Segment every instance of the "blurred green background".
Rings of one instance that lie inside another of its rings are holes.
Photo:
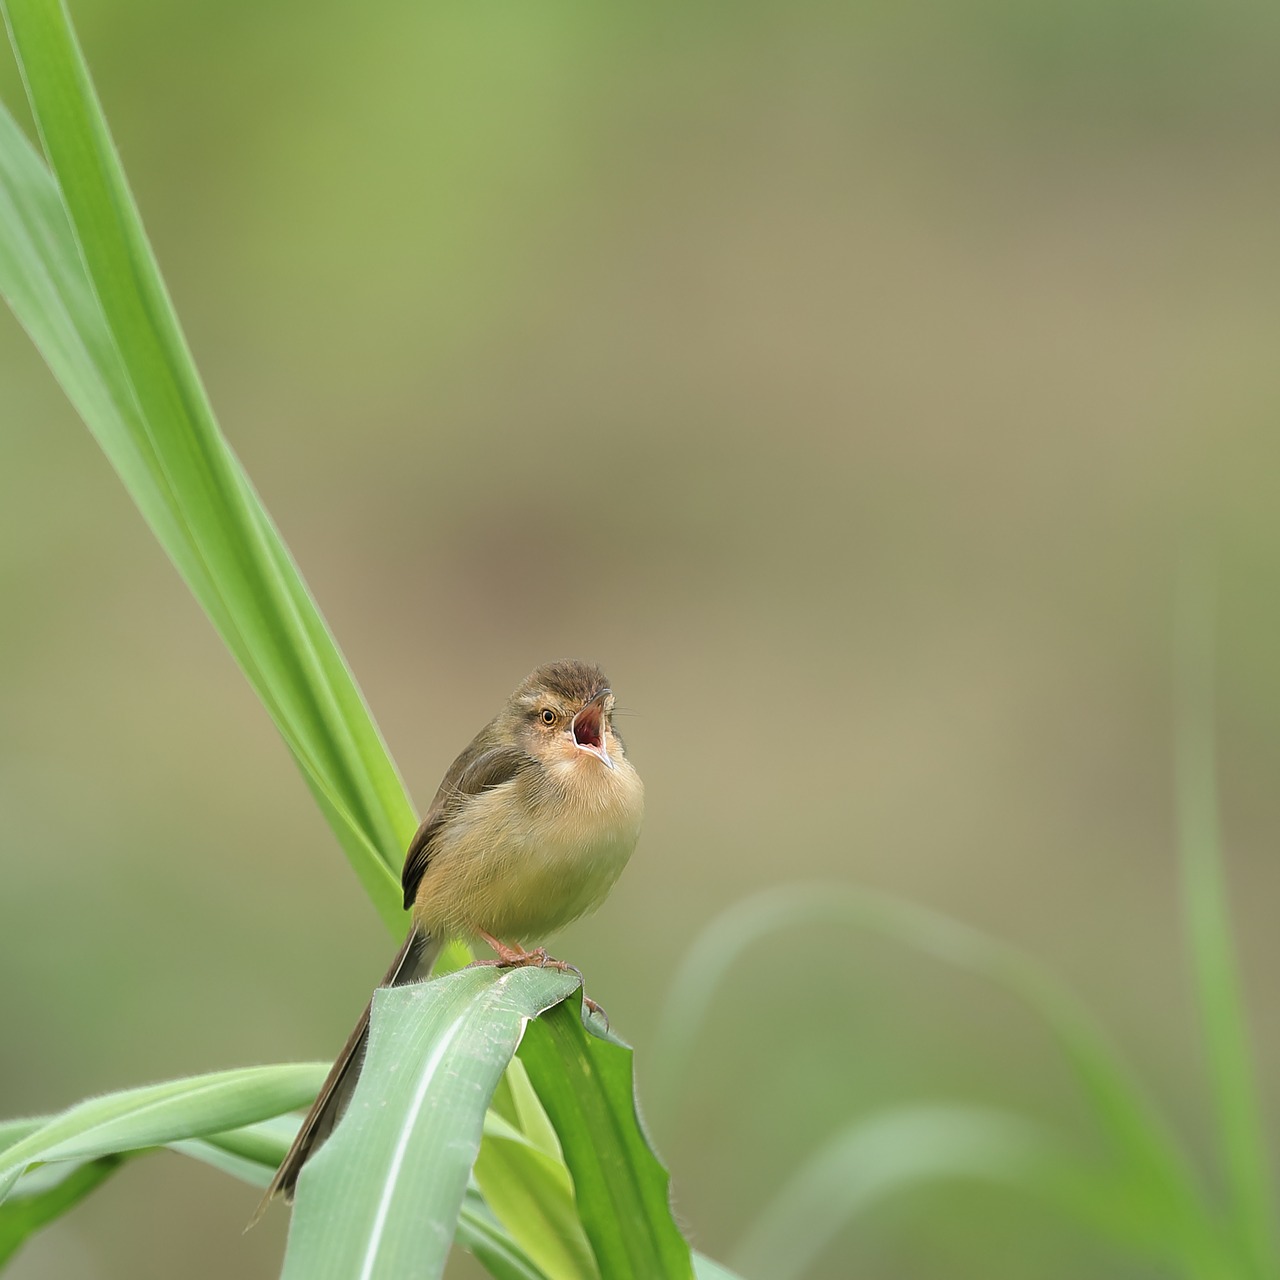
[[[760,887],[823,878],[892,889],[1025,945],[1082,991],[1201,1151],[1210,1146],[1204,1076],[1179,925],[1173,858],[1170,677],[1173,582],[1188,537],[1212,544],[1217,565],[1221,768],[1229,868],[1267,1105],[1280,1103],[1276,831],[1280,829],[1280,236],[1280,9],[1214,0],[733,4],[466,3],[354,5],[81,0],[72,11],[154,243],[222,423],[307,574],[420,806],[458,750],[531,666],[559,655],[600,660],[614,680],[650,801],[640,852],[607,906],[558,940],[638,1053],[640,1081],[678,957],[712,914]],[[332,1056],[392,950],[267,720],[8,312],[0,316],[0,1114],[37,1113],[110,1088],[237,1064]],[[714,1010],[676,1109],[648,1114],[695,1243],[726,1259],[786,1176],[838,1128],[889,1103],[947,1098],[1006,1103],[1074,1126],[1084,1111],[1042,1030],[1003,996],[880,941],[815,933],[782,937],[741,964]],[[14,1280],[274,1276],[287,1214],[242,1237],[255,1196],[211,1171],[164,1155],[137,1163],[18,1257]],[[905,1197],[850,1225],[813,1277],[1142,1277],[1025,1202],[954,1185]],[[6,54],[0,89],[12,105],[21,91]]]

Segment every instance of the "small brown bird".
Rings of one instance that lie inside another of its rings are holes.
[[[397,986],[426,978],[443,944],[451,938],[483,939],[497,953],[496,965],[552,964],[543,949],[523,949],[600,905],[617,879],[636,845],[643,810],[643,787],[612,725],[614,695],[598,666],[564,660],[537,668],[519,685],[497,716],[481,730],[448,770],[408,850],[402,875],[405,908],[413,908],[413,926],[380,985]],[[365,1009],[267,1191],[262,1206],[280,1192],[290,1201],[302,1166],[339,1122],[356,1084],[367,1037],[371,1004]]]

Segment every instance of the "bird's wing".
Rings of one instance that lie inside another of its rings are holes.
[[[412,907],[421,880],[428,866],[435,842],[443,826],[471,797],[511,780],[524,768],[534,763],[530,756],[518,748],[507,745],[488,745],[479,739],[459,756],[446,775],[426,816],[409,846],[402,874],[405,909]]]

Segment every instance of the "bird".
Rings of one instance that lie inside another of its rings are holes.
[[[483,940],[497,953],[494,960],[477,962],[505,967],[534,964],[569,969],[534,944],[602,904],[637,844],[643,811],[644,787],[613,724],[616,698],[600,667],[574,659],[540,665],[519,684],[497,714],[453,761],[407,850],[402,875],[404,907],[412,912],[412,926],[379,986],[394,987],[426,979],[441,949],[450,939]],[[277,1194],[291,1202],[303,1166],[330,1134],[345,1111],[359,1075],[368,1036],[371,999],[329,1073],[264,1196],[254,1221]]]

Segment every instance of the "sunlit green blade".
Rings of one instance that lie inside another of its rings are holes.
[[[495,1093],[492,1110],[505,1119],[538,1149],[562,1162],[562,1152],[554,1129],[529,1079],[523,1064],[517,1055],[509,1065]]]
[[[46,1125],[53,1117],[39,1117],[23,1118],[0,1122],[0,1159],[3,1159],[3,1150]]]
[[[475,1178],[488,1206],[550,1280],[598,1280],[599,1272],[577,1213],[572,1182],[562,1159],[538,1147],[514,1126],[492,1113],[486,1119],[483,1139],[475,1166]]]
[[[551,1280],[532,1261],[510,1237],[485,1204],[477,1189],[468,1188],[458,1223],[456,1243],[476,1256],[495,1280]]]
[[[1223,1167],[1230,1194],[1229,1216],[1240,1251],[1242,1264],[1258,1280],[1280,1277],[1280,1238],[1277,1234],[1275,1192],[1253,1065],[1220,849],[1213,719],[1213,598],[1207,563],[1190,559],[1183,567],[1176,632],[1178,644],[1178,719],[1176,740],[1178,841],[1183,907],[1204,1034]]]
[[[653,1277],[676,1280],[692,1275],[691,1251],[672,1218],[669,1202],[669,1178],[643,1133],[635,1107],[631,1049],[616,1040],[589,1033],[582,1024],[579,998],[561,1005],[528,1027],[519,1056],[555,1130],[574,1183],[579,1212],[602,1275],[614,1280],[648,1280]]]
[[[0,124],[0,287],[108,455],[149,523],[209,615],[275,720],[366,889],[395,934],[404,932],[396,872],[414,821],[411,805],[357,688],[270,520],[220,432],[183,340],[63,9],[46,0],[6,0],[5,13],[50,167],[45,170],[9,117]]]
[[[48,1165],[21,1179],[0,1208],[0,1268],[18,1250],[28,1237],[71,1208],[109,1177],[126,1160],[124,1155],[108,1155],[86,1162]]]
[[[110,1094],[79,1103],[0,1152],[0,1192],[6,1192],[31,1163],[60,1160],[80,1160],[157,1145],[240,1126],[304,1105],[317,1092],[324,1070],[314,1064],[290,1065],[219,1072]]]
[[[478,1148],[489,1100],[530,1019],[564,999],[579,986],[575,977],[549,969],[467,969],[430,982],[376,992],[368,1054],[346,1118],[301,1173],[283,1274],[289,1280],[370,1280],[437,1276],[444,1266]]]
[[[176,1141],[168,1144],[171,1149],[211,1165],[232,1176],[264,1189],[286,1154],[298,1127],[298,1116],[280,1115],[247,1126],[194,1139]]]

